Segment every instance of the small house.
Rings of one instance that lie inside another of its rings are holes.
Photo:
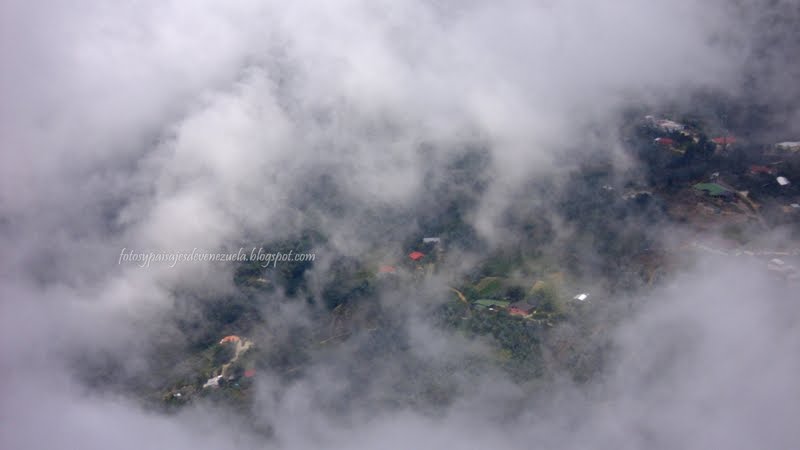
[[[662,119],[655,122],[656,126],[660,129],[667,132],[679,132],[685,129],[685,125],[666,119]]]
[[[422,253],[418,251],[413,251],[408,255],[410,259],[411,259],[414,261],[418,261],[424,257],[425,255]]]
[[[774,173],[774,169],[771,168],[766,166],[760,165],[753,165],[749,167],[749,172],[754,175],[762,174],[771,175]]]
[[[204,389],[211,388],[217,388],[219,387],[219,383],[222,378],[222,375],[218,375],[209,379],[203,386]]]
[[[694,190],[702,191],[713,197],[727,198],[732,196],[734,194],[730,190],[716,183],[698,183],[693,186]]]
[[[511,302],[503,300],[485,299],[475,300],[474,304],[477,309],[487,309],[489,310],[504,309],[508,307]]]
[[[240,341],[239,337],[235,335],[230,335],[225,337],[218,343],[220,344],[235,343]]]
[[[654,139],[654,143],[665,146],[671,146],[675,144],[675,142],[673,139],[666,137],[659,137]]]
[[[511,304],[508,308],[508,312],[510,315],[523,316],[527,316],[531,314],[535,310],[535,306],[525,301],[521,301]]]

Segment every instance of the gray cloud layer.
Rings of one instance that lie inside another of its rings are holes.
[[[606,129],[630,101],[645,103],[686,96],[695,87],[738,92],[744,73],[769,63],[759,79],[768,99],[783,77],[781,52],[753,59],[765,11],[745,2],[744,13],[720,1],[620,2],[603,6],[590,1],[414,2],[315,2],[311,1],[147,2],[118,6],[88,0],[64,4],[8,1],[0,14],[0,93],[0,244],[2,365],[8,377],[2,385],[2,448],[255,448],[260,440],[215,411],[193,410],[169,418],[143,409],[126,397],[90,392],[70,375],[73,353],[131,352],[130,371],[142,370],[138,358],[158,331],[142,326],[172,308],[172,292],[183,287],[213,294],[228,290],[230,274],[202,264],[144,270],[115,264],[122,247],[158,251],[227,248],[254,235],[280,236],[314,214],[333,236],[331,247],[350,255],[365,250],[360,238],[374,228],[367,216],[378,209],[404,210],[425,196],[425,176],[468,145],[489,149],[491,181],[472,221],[485,240],[504,241],[495,219],[524,182],[567,172],[574,150],[598,145],[621,167],[635,164],[618,152],[615,133]],[[336,388],[321,370],[285,393],[271,380],[263,380],[256,415],[273,424],[280,448],[530,447],[657,448],[787,448],[800,441],[790,419],[798,416],[798,308],[785,300],[793,296],[744,267],[725,266],[699,276],[683,276],[662,291],[615,335],[620,357],[588,392],[568,385],[535,402],[510,382],[479,379],[475,389],[440,416],[430,417],[411,410],[374,412],[371,404],[335,419],[320,412],[318,398]],[[321,172],[331,176],[350,215],[342,217],[299,204]],[[422,356],[440,358],[455,344],[445,335]],[[521,401],[523,413],[503,422],[504,407]],[[421,325],[411,333],[436,333]],[[770,30],[780,38],[784,24]]]

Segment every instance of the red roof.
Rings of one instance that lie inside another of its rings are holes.
[[[510,307],[507,312],[511,315],[517,315],[526,316],[529,314],[528,313],[518,308],[514,307]]]
[[[379,267],[379,273],[394,273],[396,272],[396,268],[392,266],[388,265],[383,265]]]
[[[425,255],[422,253],[418,251],[414,251],[408,255],[411,259],[416,261],[424,257]]]
[[[232,342],[236,342],[240,341],[240,338],[238,336],[234,335],[230,335],[225,337],[220,341],[220,344],[224,344]]]
[[[712,138],[712,142],[716,144],[723,145],[732,144],[736,143],[736,138],[732,136],[720,136],[722,137],[718,137]]]
[[[244,375],[245,378],[250,378],[256,375],[256,370],[254,369],[247,369],[249,370],[245,370]]]
[[[765,166],[757,165],[752,165],[754,166],[750,166],[750,172],[756,174],[772,174],[773,170],[770,168]]]
[[[672,145],[674,144],[674,140],[670,138],[664,137],[660,137],[655,139],[655,142],[662,145]]]

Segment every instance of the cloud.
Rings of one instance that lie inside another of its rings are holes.
[[[792,83],[780,76],[784,52],[759,55],[761,9],[732,9],[722,1],[620,2],[604,6],[587,1],[415,2],[316,1],[147,2],[111,7],[100,1],[84,0],[67,5],[7,1],[0,12],[0,93],[0,246],[2,366],[7,374],[0,413],[11,426],[0,438],[3,448],[101,447],[250,448],[264,441],[221,409],[201,407],[170,416],[146,410],[130,396],[95,390],[74,376],[76,361],[110,358],[132,376],[148,372],[147,356],[163,339],[185,339],[170,321],[177,299],[187,292],[210,298],[231,293],[230,269],[209,263],[147,269],[115,264],[123,248],[146,251],[236,250],[241,242],[278,240],[311,223],[326,229],[328,253],[310,276],[312,285],[328,281],[327,261],[364,253],[424,229],[453,197],[474,204],[463,216],[489,246],[512,243],[499,218],[537,182],[554,184],[555,193],[587,155],[604,157],[623,168],[636,167],[620,153],[616,127],[622,107],[687,96],[699,88],[737,94],[744,74],[755,71],[759,96],[769,99]],[[472,447],[671,447],[782,447],[798,440],[788,419],[797,415],[792,375],[797,372],[797,309],[784,300],[792,295],[745,267],[731,264],[698,276],[684,275],[652,295],[651,304],[623,322],[614,340],[619,356],[607,366],[603,380],[584,389],[553,379],[554,394],[538,396],[493,371],[456,376],[452,404],[437,416],[393,404],[392,383],[424,383],[466,358],[487,358],[489,344],[448,335],[417,318],[436,296],[436,286],[383,300],[383,306],[396,307],[397,326],[417,347],[404,357],[430,371],[408,381],[406,360],[358,359],[374,345],[360,336],[338,350],[339,362],[319,356],[302,379],[287,388],[284,380],[262,379],[253,418],[279,448]],[[309,327],[296,308],[284,308],[270,324]],[[375,379],[356,386],[333,376],[354,373],[361,362]],[[529,199],[551,221],[559,223],[547,200]],[[781,51],[790,29],[771,29]],[[454,169],[461,157],[477,163],[474,171]],[[476,256],[467,249],[463,251],[462,273]],[[739,51],[736,43],[752,43],[751,53]]]
[[[273,379],[261,378],[256,420],[271,424],[274,434],[269,442],[279,448],[396,448],[437,448],[445,442],[465,448],[527,448],[533,443],[547,447],[642,448],[704,448],[723,445],[739,449],[765,444],[779,449],[789,446],[799,438],[791,420],[799,413],[796,399],[800,393],[794,381],[800,363],[797,354],[799,312],[787,289],[747,264],[736,263],[702,274],[684,274],[646,299],[646,306],[624,321],[613,339],[617,356],[600,381],[580,389],[568,384],[534,399],[499,374],[474,380],[469,391],[442,413],[427,415],[411,409],[393,409],[371,401],[335,414],[328,413],[329,404],[352,389],[351,381],[321,367],[308,377],[288,387]],[[86,448],[99,448],[112,442],[135,446],[150,445],[180,448],[249,448],[258,438],[241,423],[218,411],[188,410],[174,417],[147,411],[123,397],[95,393],[75,385],[48,361],[40,369],[27,374],[25,366],[11,370],[4,384],[4,415],[13,427],[3,436],[4,444],[14,448],[49,448],[56,442],[68,442]],[[383,383],[392,380],[376,372],[372,375]],[[44,424],[50,424],[46,434],[36,431]],[[398,379],[414,375],[396,372]]]

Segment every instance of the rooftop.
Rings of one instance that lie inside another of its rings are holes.
[[[411,252],[408,256],[413,260],[416,261],[424,257],[425,255],[422,253],[418,251],[413,251],[415,252]]]
[[[716,183],[698,183],[692,187],[697,190],[704,191],[712,196],[723,196],[731,193],[731,191],[720,185]]]

